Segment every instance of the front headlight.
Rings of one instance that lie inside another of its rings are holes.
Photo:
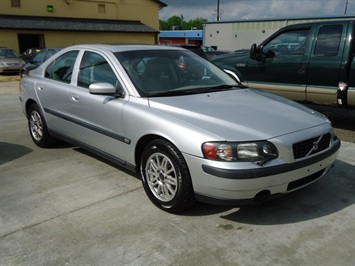
[[[260,162],[260,164],[263,164],[270,160],[278,157],[278,152],[275,146],[271,143],[267,141],[260,141],[256,142],[247,142],[243,143],[227,142],[207,142],[202,145],[202,150],[205,158],[209,159],[222,161],[241,162]]]

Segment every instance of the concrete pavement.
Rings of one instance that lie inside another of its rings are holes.
[[[335,166],[323,179],[301,190],[262,205],[230,208],[199,204],[181,215],[174,215],[161,211],[150,203],[137,177],[79,148],[65,144],[52,149],[40,149],[32,142],[27,129],[27,122],[21,111],[17,94],[0,94],[0,261],[0,265],[350,265],[355,265],[355,144],[343,142]],[[5,90],[3,82],[1,90]]]

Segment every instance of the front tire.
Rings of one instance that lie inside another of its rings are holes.
[[[190,174],[186,163],[180,151],[172,144],[164,140],[154,140],[146,147],[142,154],[140,168],[143,186],[149,198],[155,205],[164,210],[171,213],[178,213],[190,207],[195,201]]]
[[[54,137],[53,137],[49,134],[45,119],[40,108],[37,104],[32,104],[29,109],[28,118],[28,125],[30,134],[33,141],[37,146],[44,148],[50,147],[54,145],[56,141]]]

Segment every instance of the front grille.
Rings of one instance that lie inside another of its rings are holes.
[[[318,153],[328,148],[330,144],[331,134],[329,133],[324,135],[320,136],[294,144],[293,147],[293,151],[294,157],[295,159],[299,159],[308,156]]]

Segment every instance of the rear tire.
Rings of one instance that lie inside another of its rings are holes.
[[[33,141],[36,145],[40,147],[45,148],[53,146],[56,142],[56,139],[49,134],[45,119],[40,108],[37,104],[32,104],[29,109],[28,118],[28,125],[30,134]]]
[[[146,147],[142,154],[140,166],[140,170],[143,186],[147,195],[154,204],[165,211],[172,213],[178,213],[188,208],[195,203],[195,201],[190,174],[186,163],[180,151],[172,144],[164,140],[154,140]]]

